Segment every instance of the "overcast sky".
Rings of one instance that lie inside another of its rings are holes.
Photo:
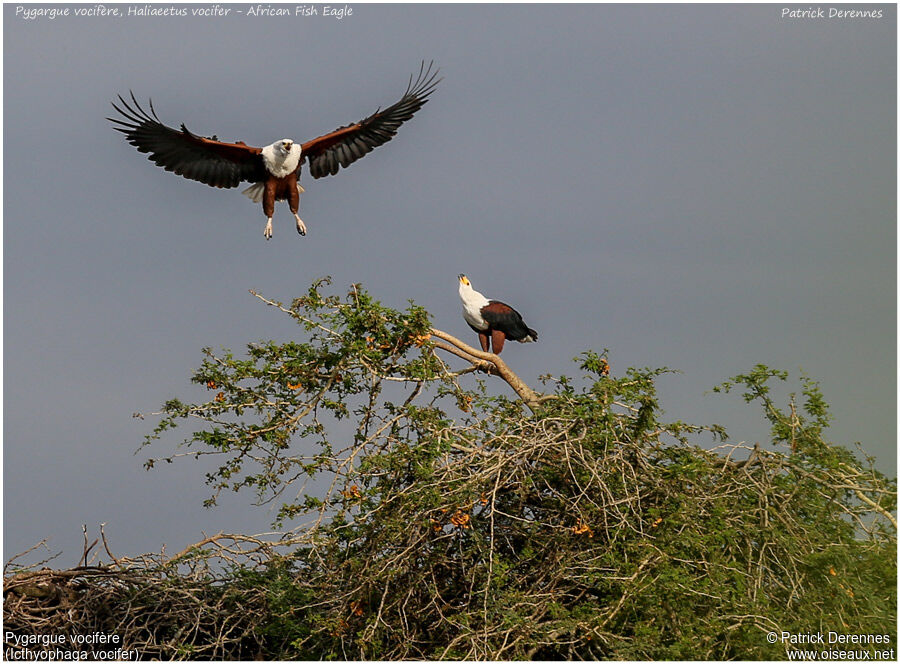
[[[658,381],[667,418],[726,425],[734,441],[764,440],[769,429],[757,408],[707,390],[760,362],[819,380],[835,419],[829,438],[851,446],[857,440],[887,474],[896,474],[896,7],[880,4],[881,18],[786,19],[780,5],[520,6],[351,4],[352,15],[285,18],[247,16],[248,5],[234,5],[228,17],[63,17],[26,20],[4,5],[4,559],[47,537],[60,566],[78,563],[82,525],[104,522],[114,554],[175,550],[219,530],[251,533],[267,531],[272,513],[249,505],[251,496],[227,496],[218,509],[203,509],[205,467],[190,460],[144,472],[147,450],[134,453],[154,423],[130,415],[155,410],[169,397],[192,395],[189,379],[205,345],[242,350],[250,340],[296,338],[300,328],[247,293],[250,288],[283,302],[299,295],[318,276],[333,275],[337,290],[359,281],[386,304],[402,308],[410,298],[429,309],[436,326],[476,343],[460,314],[456,275],[464,271],[483,294],[513,304],[541,334],[538,344],[507,345],[503,358],[533,386],[542,373],[575,375],[574,355],[608,347],[614,374],[633,366],[667,366],[683,372]],[[284,137],[306,141],[396,101],[421,59],[435,59],[444,77],[431,102],[386,145],[330,179],[304,178],[300,212],[310,231],[300,238],[286,204],[276,207],[273,240],[264,241],[262,210],[235,190],[218,190],[165,173],[136,152],[106,121],[114,95],[132,90],[170,124],[259,146]],[[151,451],[164,456],[182,439],[176,433]]]

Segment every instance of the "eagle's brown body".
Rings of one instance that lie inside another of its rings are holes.
[[[266,180],[262,203],[264,214],[268,217],[272,217],[274,213],[275,201],[286,200],[292,213],[297,214],[299,210],[299,196],[300,192],[298,188],[299,172],[299,166],[298,169],[281,178],[271,176]]]

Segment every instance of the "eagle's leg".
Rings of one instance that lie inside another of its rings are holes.
[[[484,352],[490,352],[490,338],[487,331],[480,331],[478,332],[480,344]]]
[[[298,233],[302,236],[306,236],[307,229],[304,223],[295,211],[294,216],[296,220],[296,226]]]
[[[267,222],[264,231],[264,235],[267,241],[273,236],[272,224],[272,219],[274,214],[276,195],[276,181],[271,178],[265,182],[263,197],[263,211],[267,219]]]
[[[506,337],[503,331],[497,330],[492,330],[491,338],[492,336],[493,354],[499,355],[504,345]]]
[[[297,182],[294,186],[289,188],[288,197],[289,206],[295,218],[297,231],[302,236],[306,236],[307,229],[304,223],[298,214],[300,193],[302,189]]]

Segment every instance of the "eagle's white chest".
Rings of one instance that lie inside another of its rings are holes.
[[[479,330],[483,330],[487,329],[488,325],[481,315],[478,309],[473,310],[468,307],[464,306],[463,313],[464,318],[470,325]]]
[[[280,178],[284,177],[296,170],[299,164],[301,155],[301,146],[293,142],[289,151],[284,150],[283,146],[283,141],[278,141],[263,148],[261,154],[266,170],[274,176]]]
[[[466,288],[461,285],[459,293],[463,306],[463,316],[467,323],[479,330],[484,330],[488,328],[488,324],[481,315],[481,309],[489,303],[489,300],[480,293],[474,290],[470,287]]]

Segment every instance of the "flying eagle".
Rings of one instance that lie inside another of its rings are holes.
[[[300,194],[305,190],[299,184],[300,168],[305,160],[314,179],[337,173],[340,167],[347,167],[393,137],[401,125],[412,117],[425,103],[439,81],[436,70],[423,62],[417,77],[411,77],[406,92],[396,103],[356,123],[341,127],[329,133],[301,144],[289,139],[281,139],[263,148],[251,147],[240,141],[233,143],[220,142],[216,136],[205,138],[192,133],[182,124],[179,131],[165,125],[158,119],[151,100],[149,114],[140,106],[132,92],[131,105],[119,95],[121,105],[111,104],[124,119],[108,118],[139,152],[149,153],[149,159],[166,170],[217,188],[233,188],[244,182],[254,183],[242,192],[255,202],[261,202],[267,221],[264,232],[266,240],[272,237],[272,219],[276,200],[287,200],[296,221],[296,227],[301,236],[306,234],[306,226],[298,215]]]
[[[507,338],[523,343],[537,341],[538,333],[526,325],[518,312],[505,303],[487,298],[473,288],[470,281],[464,274],[459,274],[459,294],[463,304],[463,317],[472,329],[478,333],[482,351],[490,352],[492,343],[494,354],[500,354]]]

